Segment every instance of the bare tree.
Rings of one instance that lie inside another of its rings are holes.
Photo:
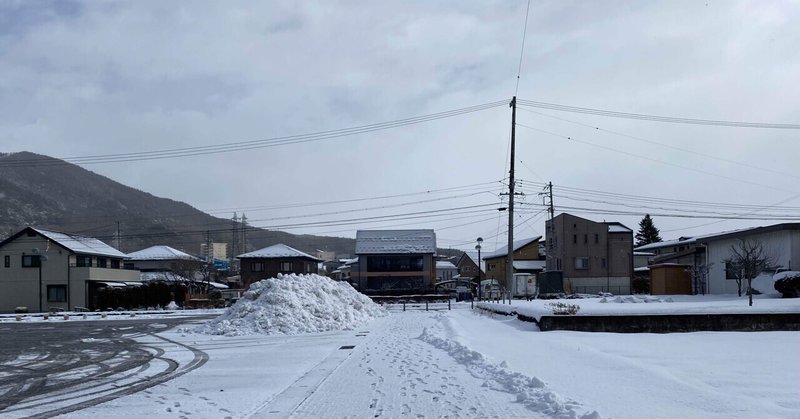
[[[749,297],[749,304],[751,307],[753,303],[752,294],[752,280],[770,265],[774,259],[767,254],[762,241],[740,239],[740,241],[730,247],[730,256],[725,260],[726,272],[727,277],[733,277],[736,281],[737,285],[738,295],[742,296],[742,287],[743,281],[747,280],[747,289]]]
[[[715,264],[711,263],[707,264],[694,265],[685,269],[690,275],[692,283],[692,287],[694,294],[705,294],[706,292],[708,273],[710,269]]]

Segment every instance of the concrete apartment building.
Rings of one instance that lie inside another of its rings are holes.
[[[435,255],[436,251],[436,237],[433,230],[426,229],[422,230],[357,230],[356,247],[357,263],[352,265],[351,282],[361,292],[368,295],[398,295],[434,292],[436,273]]]
[[[0,312],[12,312],[17,307],[26,307],[31,311],[48,311],[55,308],[71,310],[77,307],[91,308],[92,295],[95,290],[102,287],[126,287],[126,282],[136,284],[139,280],[139,270],[123,270],[126,254],[94,238],[27,227],[0,243]]]
[[[211,242],[209,247],[209,244],[203,243],[200,246],[200,255],[207,260],[228,260],[228,243]]]
[[[546,221],[546,246],[547,256],[546,263],[547,271],[562,271],[565,292],[587,293],[610,292],[617,294],[630,294],[633,269],[633,230],[617,222],[596,222],[565,213]]]

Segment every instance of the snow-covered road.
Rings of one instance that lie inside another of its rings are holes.
[[[598,417],[607,418],[800,418],[800,402],[798,397],[800,333],[788,332],[648,334],[616,334],[564,332],[536,332],[533,325],[507,317],[483,314],[461,306],[450,312],[397,312],[356,330],[287,336],[256,335],[229,337],[187,333],[175,330],[158,334],[204,351],[210,358],[203,367],[151,389],[68,414],[62,417],[287,418],[457,418],[540,418]]]

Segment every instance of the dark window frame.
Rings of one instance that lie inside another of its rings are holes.
[[[265,263],[263,262],[251,262],[251,272],[264,272],[265,270]]]
[[[41,267],[41,260],[39,255],[22,255],[22,268],[34,268]]]
[[[87,255],[76,255],[76,267],[91,267],[91,256]]]
[[[10,259],[11,259],[9,255],[5,255],[4,258],[4,267],[6,268],[10,268]]]
[[[67,300],[66,296],[67,290],[67,286],[65,285],[55,284],[57,285],[47,285],[47,302],[66,302]]]

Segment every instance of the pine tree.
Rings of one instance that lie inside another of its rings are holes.
[[[656,228],[650,215],[646,214],[639,224],[639,230],[635,236],[636,240],[635,248],[640,246],[663,241],[659,235],[659,229]]]

